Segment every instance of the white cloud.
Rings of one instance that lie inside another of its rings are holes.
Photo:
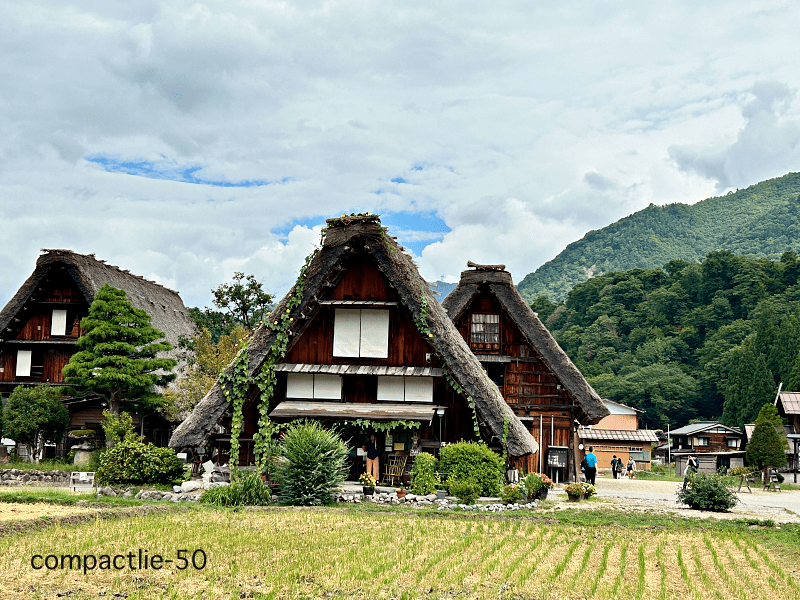
[[[418,257],[427,278],[456,277],[468,259],[509,264],[518,280],[578,238],[652,202],[696,201],[713,194],[716,186],[742,186],[797,168],[798,107],[793,94],[800,84],[796,63],[800,7],[788,2],[664,3],[499,3],[458,5],[414,2],[209,2],[186,0],[165,3],[146,0],[138,3],[54,2],[0,4],[0,132],[0,261],[0,303],[9,299],[32,269],[40,247],[65,247],[97,256],[178,289],[190,306],[210,304],[210,289],[229,279],[235,269],[251,270],[274,293],[284,293],[314,241],[313,223],[350,210],[434,213],[451,232],[395,231],[402,243],[432,242]],[[228,188],[109,172],[85,159],[94,155],[184,168],[197,167],[196,180],[217,182],[280,181],[280,185]]]

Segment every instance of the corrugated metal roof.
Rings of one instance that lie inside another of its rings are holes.
[[[402,420],[431,421],[438,406],[423,406],[404,403],[352,403],[301,401],[283,401],[268,415],[273,418],[288,418],[305,417],[328,418],[367,418],[375,420]]]
[[[318,302],[321,305],[346,306],[351,306],[355,307],[362,306],[374,306],[389,307],[398,306],[398,302],[394,301],[382,301],[360,300],[322,300]]]
[[[669,431],[670,435],[690,435],[711,429],[718,428],[725,430],[730,433],[735,434],[741,434],[742,432],[737,428],[728,427],[716,421],[711,422],[700,422],[692,424],[676,429]]]
[[[800,392],[781,392],[779,395],[779,400],[781,403],[785,414],[800,414]]]
[[[625,441],[650,442],[656,443],[660,441],[654,430],[619,430],[605,429],[581,428],[577,431],[579,437],[586,440],[602,440]]]
[[[444,375],[442,368],[425,367],[384,366],[368,365],[333,365],[280,363],[275,365],[274,370],[278,372],[305,373],[324,373],[342,375],[368,375],[391,376],[427,377],[440,377]]]

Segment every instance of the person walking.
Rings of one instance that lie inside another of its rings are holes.
[[[617,479],[618,475],[618,460],[619,460],[616,455],[613,455],[612,462],[611,460],[612,475],[614,479]]]
[[[584,459],[586,463],[586,470],[585,474],[587,483],[595,485],[597,458],[593,453],[593,446],[589,446],[589,452],[586,454]]]
[[[627,470],[627,474],[629,479],[633,479],[636,469],[636,463],[630,456],[626,466]]]

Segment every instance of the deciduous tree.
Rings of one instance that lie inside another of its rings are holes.
[[[45,442],[58,442],[68,428],[69,414],[61,399],[60,390],[49,385],[40,385],[30,387],[19,386],[10,394],[8,406],[4,412],[5,420],[5,435],[20,444],[24,444],[30,449],[35,461],[39,462]]]
[[[232,318],[251,332],[257,325],[272,309],[274,296],[265,292],[261,283],[256,280],[255,276],[251,274],[246,276],[241,272],[235,272],[232,283],[221,285],[212,291],[214,305],[223,310],[227,311]]]

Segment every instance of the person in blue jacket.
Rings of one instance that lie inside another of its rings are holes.
[[[593,453],[593,446],[589,446],[589,452],[585,455],[586,469],[585,475],[586,477],[586,482],[595,485],[597,458]]]

